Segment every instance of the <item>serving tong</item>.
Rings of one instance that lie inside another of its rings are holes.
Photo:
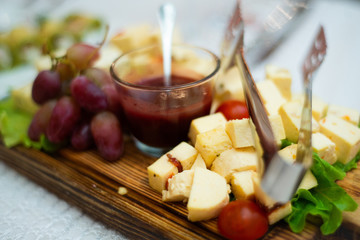
[[[305,174],[307,169],[312,165],[312,149],[311,145],[312,121],[312,80],[314,74],[323,61],[326,53],[326,40],[322,25],[319,31],[310,51],[305,60],[302,68],[305,92],[304,106],[302,112],[298,146],[296,159],[294,163],[285,160],[279,155],[273,132],[263,103],[252,76],[244,56],[244,24],[241,18],[241,14],[239,2],[237,2],[238,14],[237,22],[232,28],[237,31],[233,38],[233,42],[228,45],[229,51],[228,57],[225,62],[225,67],[229,67],[234,60],[240,72],[242,83],[250,117],[254,125],[252,131],[254,139],[259,139],[259,142],[255,141],[255,147],[259,156],[259,172],[262,176],[261,187],[272,199],[280,203],[286,203],[292,198]]]

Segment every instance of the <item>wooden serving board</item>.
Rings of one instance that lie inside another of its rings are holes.
[[[93,218],[118,231],[131,239],[222,239],[217,230],[216,220],[194,223],[187,221],[187,212],[185,203],[165,203],[161,201],[161,195],[149,188],[146,168],[156,159],[145,156],[137,150],[131,142],[126,142],[125,153],[121,160],[112,163],[104,161],[95,151],[77,152],[70,149],[63,149],[59,153],[50,155],[40,151],[23,147],[17,147],[9,149],[0,144],[0,159],[25,176],[44,187],[69,203],[78,207]],[[344,213],[344,220],[342,225],[336,233],[330,236],[323,237],[316,224],[308,223],[304,231],[300,234],[293,233],[283,221],[271,226],[264,239],[360,239],[360,209],[351,213]],[[346,178],[339,183],[360,205],[360,167],[350,172]],[[121,195],[117,192],[119,187],[125,187],[129,192],[125,195]]]

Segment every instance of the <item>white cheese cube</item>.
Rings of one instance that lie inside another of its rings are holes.
[[[239,70],[235,65],[234,67],[230,68],[226,73],[218,77],[218,79],[215,84],[215,89],[216,93],[215,95],[220,101],[224,101],[232,99],[232,100],[236,100],[245,101],[244,93]]]
[[[291,89],[292,77],[290,73],[287,69],[282,68],[272,65],[267,65],[265,68],[266,78],[270,80],[274,83],[281,93],[284,98],[289,101],[291,100]]]
[[[231,186],[232,192],[237,200],[242,199],[248,199],[250,200],[254,198],[254,194],[255,194],[254,190],[254,186],[252,178],[252,174],[255,174],[255,172],[251,170],[247,170],[247,171],[236,172],[232,174],[231,181]]]
[[[165,189],[166,183],[171,176],[178,173],[178,168],[170,161],[169,157],[177,159],[180,163],[183,170],[190,169],[197,156],[198,153],[194,147],[185,142],[181,142],[180,144],[170,151],[162,156],[147,168],[148,172],[149,184],[152,188],[161,193]]]
[[[197,135],[195,147],[201,155],[204,160],[208,169],[210,167],[212,163],[219,154],[228,149],[232,148],[232,143],[224,128],[220,127],[222,128],[216,128],[212,130],[201,133]]]
[[[304,189],[308,190],[318,185],[317,179],[315,177],[312,173],[310,169],[308,170],[307,170],[300,184],[299,185],[298,189]],[[291,163],[295,162],[296,158],[297,146],[297,144],[293,144],[284,148],[278,152],[281,157],[285,160]]]
[[[303,106],[301,102],[299,101],[292,101],[284,104],[280,107],[279,112],[280,115],[285,129],[286,137],[289,140],[293,142],[298,142],[299,131],[301,122],[301,115]],[[312,132],[318,132],[320,128],[318,123],[313,117],[312,119]]]
[[[337,159],[335,148],[335,143],[334,143],[327,137],[323,134],[319,132],[320,133],[313,133],[312,136],[312,147],[315,152],[318,153],[319,157],[331,164],[335,163]]]
[[[197,157],[194,162],[191,168],[192,169],[194,169],[198,167],[203,168],[207,169],[205,168],[207,168],[204,160],[201,155],[202,154],[198,154]]]
[[[225,126],[225,130],[226,132],[229,136],[232,142],[233,147],[237,148],[248,147],[254,147],[255,145],[254,139],[252,131],[250,124],[250,120],[249,118],[245,118],[243,119],[231,120],[226,123]]]
[[[233,148],[224,151],[215,159],[211,167],[211,170],[217,173],[222,176],[226,179],[227,183],[229,183],[231,179],[233,173],[247,170],[251,170],[256,171],[258,166],[258,157],[256,151],[252,148],[247,148],[237,149]]]
[[[289,215],[292,211],[292,207],[291,202],[289,202],[279,207],[272,210],[268,213],[268,219],[269,225],[271,225],[279,221]]]
[[[163,190],[162,193],[162,200],[165,201],[185,201],[189,198],[192,185],[193,182],[194,170],[186,170],[184,171],[179,173],[168,179],[168,186],[167,190]]]
[[[278,111],[281,105],[283,105],[286,101],[286,100],[282,95],[276,86],[272,81],[268,80],[264,80],[264,81],[259,82],[256,84],[264,104],[267,111],[269,115],[276,114],[278,114]]]
[[[264,192],[261,186],[261,182],[258,175],[256,174],[252,174],[252,178],[255,195],[255,197],[266,209],[270,209],[274,207],[277,202],[269,196]]]
[[[218,127],[223,127],[227,121],[223,114],[219,112],[220,113],[216,113],[208,115],[192,120],[190,127],[189,133],[188,134],[189,138],[193,144],[195,144],[197,135],[204,132],[214,129]]]
[[[281,116],[277,114],[275,115],[270,115],[269,118],[270,123],[274,136],[276,142],[279,147],[281,144],[281,140],[285,139],[286,137],[285,131]]]
[[[324,117],[325,117],[328,109],[328,104],[319,98],[315,96],[313,96],[312,99],[312,114],[315,120],[318,121]],[[304,98],[304,94],[293,94],[293,96],[292,100],[297,101],[301,101],[301,104],[303,104]]]
[[[320,132],[327,136],[331,141],[335,143],[336,147],[335,148],[338,161],[342,162],[344,165],[354,158],[360,149],[360,128],[340,118],[336,117],[332,115],[330,115],[320,121]]]
[[[327,114],[328,116],[333,115],[343,119],[357,126],[359,126],[360,116],[360,112],[354,109],[344,107],[332,104],[329,106]]]
[[[193,182],[187,207],[188,211],[188,220],[193,221],[199,221],[208,220],[217,217],[220,213],[223,208],[227,205],[229,201],[228,188],[226,181],[223,177],[216,173],[209,170],[200,168],[196,168],[194,174]]]

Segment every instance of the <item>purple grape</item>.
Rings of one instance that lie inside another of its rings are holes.
[[[40,72],[39,73],[35,79],[32,88],[32,97],[35,102],[39,104],[42,104],[49,100],[53,99],[59,96],[59,95],[61,91],[61,85],[60,76],[57,72],[49,70],[45,70]]]
[[[80,108],[71,97],[67,96],[63,96],[63,97],[59,99],[54,108],[51,115],[49,123],[47,127],[46,133],[47,137],[51,142],[56,143],[60,143],[67,139],[71,134],[79,120],[81,116],[81,110]]]
[[[34,116],[30,125],[28,129],[28,135],[31,140],[35,141],[39,141],[41,135],[45,133],[53,110],[56,104],[56,100],[53,100],[49,101],[43,105],[41,107]]]
[[[104,92],[87,78],[86,76],[79,76],[72,80],[71,87],[71,93],[73,97],[80,106],[86,110],[92,112],[98,112],[107,109],[108,105],[107,98]]]
[[[113,113],[106,111],[95,114],[91,122],[91,132],[100,155],[109,161],[113,161],[118,160],[124,151],[124,144],[122,130],[120,123],[116,116]]]
[[[71,141],[71,145],[77,150],[85,150],[90,148],[93,144],[93,138],[91,133],[90,122],[89,120],[85,120],[78,124],[72,134]]]

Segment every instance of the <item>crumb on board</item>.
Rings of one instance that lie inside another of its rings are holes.
[[[124,187],[119,187],[118,192],[120,195],[124,195],[128,193],[128,190]]]

